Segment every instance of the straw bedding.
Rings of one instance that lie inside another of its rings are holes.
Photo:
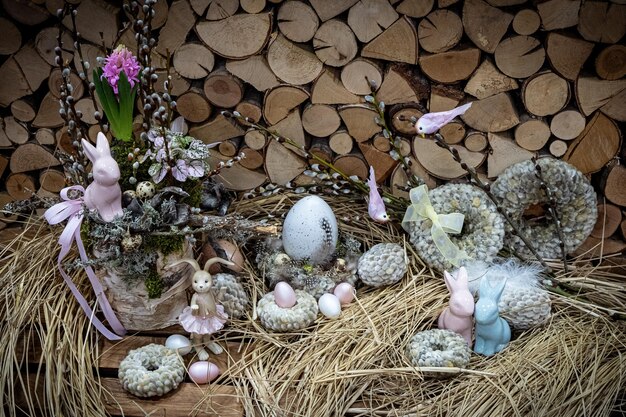
[[[253,342],[241,361],[226,371],[219,381],[234,384],[247,415],[334,416],[489,416],[604,416],[621,407],[620,393],[626,389],[626,330],[626,287],[622,277],[593,267],[590,262],[581,262],[565,273],[554,265],[561,295],[554,294],[554,314],[546,325],[514,336],[514,341],[503,352],[488,359],[473,355],[468,370],[442,378],[424,377],[437,369],[414,369],[404,354],[410,339],[416,332],[434,327],[435,319],[447,303],[447,291],[440,277],[425,267],[402,235],[394,226],[369,223],[364,205],[337,199],[328,202],[334,209],[342,232],[352,234],[368,248],[379,242],[395,242],[405,246],[409,257],[409,273],[401,282],[385,288],[360,288],[357,299],[337,320],[320,319],[306,330],[286,334],[270,333],[259,325],[254,309],[243,319],[233,321],[218,337],[219,342],[247,339]],[[0,293],[2,317],[0,324],[0,389],[6,409],[12,412],[19,396],[25,396],[30,407],[21,411],[31,416],[45,404],[48,416],[70,415],[81,409],[84,416],[103,415],[103,394],[93,367],[99,355],[95,331],[85,331],[89,323],[55,270],[58,230],[52,232],[40,221],[31,221],[22,235],[0,253]],[[45,395],[38,398],[27,388],[35,383],[21,379],[19,370],[26,359],[16,354],[22,341],[35,340],[42,343],[41,360],[48,365],[38,373],[46,383]],[[279,219],[295,201],[295,197],[278,195],[262,200],[241,202],[234,208],[239,214],[260,218],[271,214]],[[268,290],[251,265],[247,263],[245,289],[256,300]],[[199,399],[198,410],[211,406],[210,386],[204,398]],[[85,285],[87,278],[76,272],[74,280]],[[248,259],[252,260],[252,244],[248,245]]]

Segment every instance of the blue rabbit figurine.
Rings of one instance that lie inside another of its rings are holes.
[[[479,299],[475,306],[475,320],[476,324],[475,331],[476,338],[475,342],[474,351],[479,354],[490,356],[502,350],[509,342],[511,338],[511,332],[509,324],[499,316],[498,302],[506,284],[506,280],[502,280],[496,286],[492,287],[487,279],[483,279],[480,284],[479,291]]]

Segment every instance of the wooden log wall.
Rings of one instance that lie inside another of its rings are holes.
[[[626,0],[597,1],[581,0],[310,0],[159,0],[153,25],[159,41],[152,60],[163,78],[169,51],[179,113],[189,122],[190,133],[208,143],[219,142],[217,158],[228,158],[243,150],[249,158],[223,175],[232,190],[250,190],[267,183],[299,182],[308,162],[299,153],[268,140],[263,133],[237,124],[219,114],[222,109],[235,110],[289,137],[349,173],[365,178],[370,164],[376,168],[378,180],[396,186],[407,180],[390,153],[390,146],[364,97],[370,91],[366,78],[378,84],[377,96],[388,105],[389,124],[400,137],[402,155],[411,159],[415,173],[431,187],[465,175],[447,153],[429,141],[414,137],[410,124],[401,118],[419,117],[424,111],[443,111],[472,100],[473,106],[464,116],[444,128],[441,133],[484,178],[495,179],[509,164],[547,153],[571,163],[594,180],[602,207],[598,226],[586,247],[605,238],[604,252],[622,252],[626,246],[626,169],[622,161],[626,154],[622,139],[626,114]],[[57,151],[71,152],[71,144],[58,113],[59,71],[53,66],[57,32],[55,14],[63,0],[2,0],[0,52],[0,173],[5,188],[0,193],[0,204],[35,194],[55,194],[65,185]],[[134,35],[119,2],[99,0],[70,0],[78,9],[77,24],[83,40],[83,53],[93,67],[104,49],[121,43],[134,48]],[[98,132],[91,102],[78,76],[74,74],[74,95],[93,136]],[[76,70],[79,58],[69,34],[64,35],[64,57]],[[0,228],[12,219],[2,218]]]

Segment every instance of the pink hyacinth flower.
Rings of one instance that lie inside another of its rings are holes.
[[[140,66],[135,56],[123,45],[119,45],[105,60],[105,65],[103,68],[103,73],[102,78],[106,78],[116,95],[118,94],[118,82],[121,71],[124,71],[132,89],[136,83],[139,83],[138,77]]]

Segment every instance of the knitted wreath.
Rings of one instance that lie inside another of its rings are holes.
[[[542,187],[533,161],[528,160],[512,165],[503,172],[492,185],[491,191],[500,202],[499,206],[518,224],[522,232],[533,244],[539,255],[545,258],[561,258],[560,238],[554,222],[546,219],[538,222],[525,219],[524,214],[527,208],[533,205],[549,204],[549,199]],[[567,163],[553,158],[544,158],[537,161],[541,171],[541,175],[555,200],[566,253],[570,253],[580,246],[590,234],[597,219],[597,204],[596,195],[591,185],[581,172]],[[511,233],[511,227],[507,224],[504,242],[523,255],[533,256],[519,237]]]

